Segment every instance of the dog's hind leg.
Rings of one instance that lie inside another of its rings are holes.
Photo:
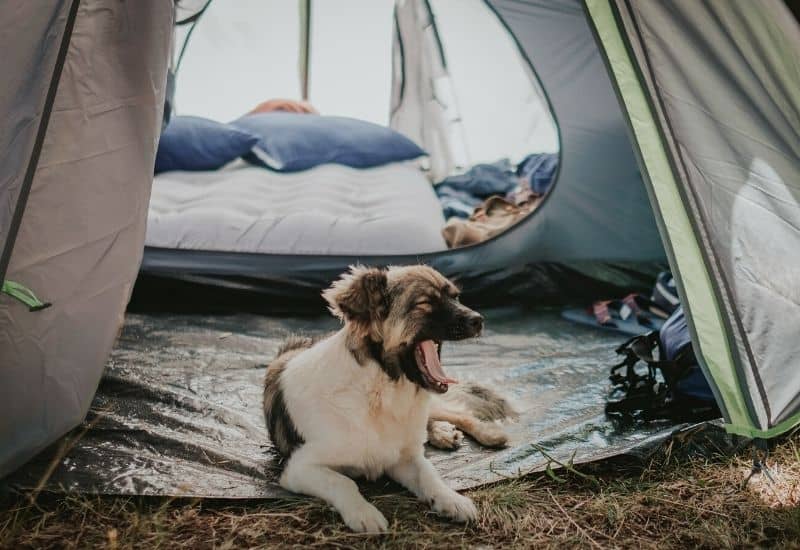
[[[440,421],[448,422],[472,437],[481,444],[488,447],[504,447],[508,441],[507,435],[503,428],[494,422],[518,418],[518,414],[507,400],[491,389],[472,383],[464,383],[453,388],[445,394],[434,398],[428,420],[429,432],[429,438],[431,434],[430,427]]]
[[[463,436],[462,432],[448,422],[429,420],[427,425],[428,437],[428,442],[433,446],[440,449],[449,450],[455,450],[460,446]]]
[[[508,441],[508,437],[504,430],[498,425],[492,422],[486,422],[480,420],[468,412],[460,411],[455,408],[449,408],[446,404],[438,405],[432,407],[429,417],[429,423],[440,421],[448,422],[464,432],[473,438],[479,443],[488,447],[503,447],[507,445]]]
[[[288,460],[280,479],[281,486],[290,491],[317,497],[322,499],[334,507],[339,513],[347,526],[354,531],[372,533],[385,532],[388,527],[388,522],[378,509],[368,502],[360,493],[356,484],[353,480],[329,467],[318,463],[307,447],[303,446],[297,449]]]

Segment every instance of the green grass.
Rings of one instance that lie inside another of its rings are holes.
[[[385,494],[369,497],[391,522],[391,533],[379,536],[351,534],[332,510],[318,501],[299,497],[285,500],[236,503],[218,501],[39,495],[32,503],[31,495],[20,495],[0,509],[0,548],[217,548],[300,547],[353,548],[411,547],[420,548],[499,547],[560,548],[568,547],[673,548],[700,547],[717,548],[765,547],[800,548],[800,435],[783,440],[771,453],[769,463],[777,482],[768,484],[763,474],[755,476],[745,487],[743,482],[752,465],[749,450],[738,456],[703,459],[662,458],[643,470],[634,471],[609,463],[581,468],[575,472],[559,470],[556,477],[541,474],[505,481],[469,492],[481,511],[479,521],[466,527],[439,519],[406,493]]]

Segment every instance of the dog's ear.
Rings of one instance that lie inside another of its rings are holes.
[[[323,298],[327,301],[330,311],[340,319],[366,325],[370,325],[385,318],[388,312],[387,279],[386,271],[376,268],[370,268],[362,266],[351,266],[350,270],[334,283],[330,288],[323,292]]]

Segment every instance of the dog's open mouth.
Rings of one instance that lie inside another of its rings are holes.
[[[446,375],[441,365],[439,350],[441,344],[433,340],[426,340],[416,344],[415,351],[415,358],[420,371],[428,387],[433,390],[440,393],[444,393],[448,390],[449,384],[453,384],[459,382],[455,379],[451,378]]]

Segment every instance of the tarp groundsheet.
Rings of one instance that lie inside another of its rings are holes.
[[[57,463],[45,489],[121,494],[246,498],[275,497],[283,494],[276,482],[281,463],[268,439],[260,406],[265,366],[274,354],[282,338],[291,333],[316,334],[338,328],[333,318],[272,318],[254,315],[208,316],[155,315],[131,314],[114,351],[85,424],[75,432],[72,447],[57,446],[6,481],[14,487],[35,487],[56,456]],[[582,462],[620,455],[646,456],[676,430],[688,427],[663,422],[619,430],[604,417],[608,367],[615,360],[614,347],[625,337],[571,325],[554,311],[523,312],[514,309],[488,311],[486,333],[477,340],[444,344],[443,361],[449,373],[463,380],[476,381],[493,387],[512,400],[522,417],[508,427],[512,444],[504,450],[487,450],[468,440],[455,453],[428,449],[428,454],[453,488],[463,489],[545,468],[551,457],[560,462]]]

